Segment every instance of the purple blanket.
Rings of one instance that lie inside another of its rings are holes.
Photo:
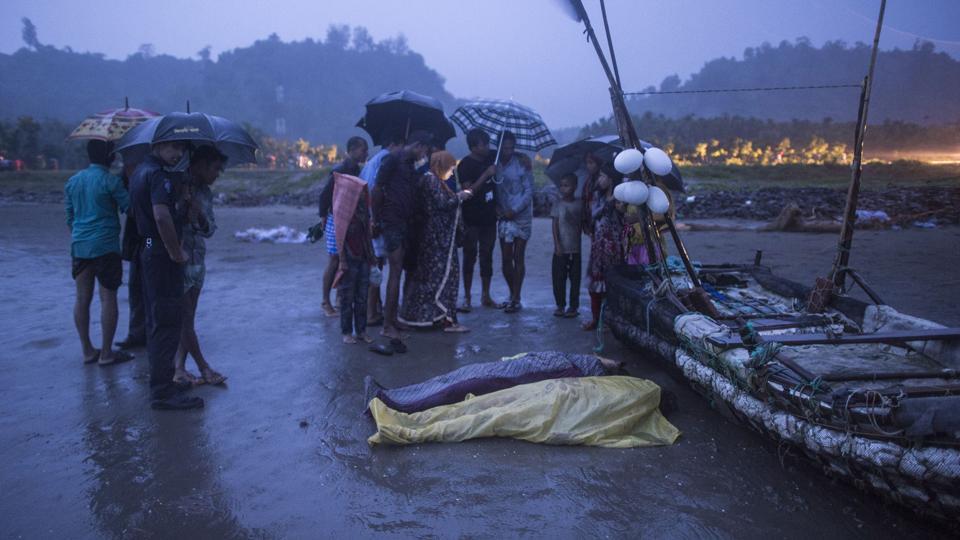
[[[366,393],[365,403],[369,403],[375,396],[392,409],[407,413],[422,411],[438,406],[462,401],[468,394],[481,395],[523,384],[536,382],[548,379],[605,375],[606,371],[598,358],[593,356],[556,352],[535,352],[514,360],[472,364],[417,384],[391,389],[384,388],[369,376],[365,377]]]

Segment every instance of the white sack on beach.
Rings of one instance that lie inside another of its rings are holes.
[[[265,242],[283,244],[299,244],[307,242],[307,234],[290,227],[284,226],[280,226],[270,229],[250,228],[245,231],[239,231],[235,232],[234,237],[241,241],[260,243]]]

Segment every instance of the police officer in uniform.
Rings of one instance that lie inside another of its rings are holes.
[[[174,357],[179,344],[182,320],[183,264],[188,258],[181,246],[182,219],[178,216],[177,206],[180,196],[180,175],[166,170],[179,163],[187,149],[187,142],[171,141],[154,144],[150,153],[136,169],[130,181],[131,208],[142,240],[139,257],[147,325],[147,348],[150,366],[151,406],[155,409],[180,410],[204,407],[202,398],[183,395],[189,387],[174,383]]]

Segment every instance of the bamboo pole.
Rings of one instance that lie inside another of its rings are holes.
[[[881,0],[879,13],[876,26],[868,72],[863,85],[859,109],[857,131],[855,135],[851,180],[848,190],[837,255],[830,275],[830,279],[838,290],[842,293],[850,257],[862,174],[862,156],[864,139],[867,123],[868,112],[879,42],[885,10],[886,0]]]

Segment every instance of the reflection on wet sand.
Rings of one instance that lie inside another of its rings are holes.
[[[223,490],[217,486],[216,462],[209,445],[201,414],[179,415],[153,411],[145,416],[130,413],[144,409],[141,392],[129,392],[130,381],[118,381],[113,372],[103,370],[99,373],[87,370],[83,400],[85,432],[84,441],[87,447],[86,463],[93,466],[89,476],[90,509],[102,534],[112,537],[147,537],[243,538],[253,536],[240,525]]]

